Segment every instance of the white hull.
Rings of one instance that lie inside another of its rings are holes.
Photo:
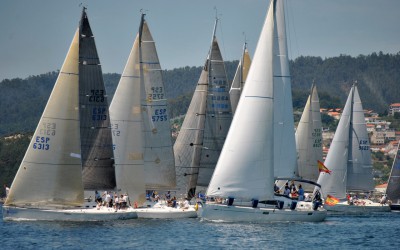
[[[216,221],[233,222],[259,222],[257,223],[280,221],[293,221],[316,222],[324,221],[327,215],[327,211],[322,209],[315,210],[302,210],[280,209],[274,208],[270,206],[254,208],[247,206],[231,206],[219,204],[203,204],[202,218],[206,220]]]
[[[3,219],[13,221],[24,220],[47,221],[98,221],[119,220],[134,219],[138,217],[136,211],[131,208],[124,210],[119,210],[115,211],[114,209],[110,208],[101,207],[100,209],[94,208],[61,209],[47,209],[31,208],[27,208],[8,206],[3,206]]]
[[[150,208],[141,208],[135,209],[136,212],[138,216],[138,218],[157,219],[170,219],[189,218],[197,218],[197,212],[192,206],[188,209],[177,208],[167,207],[152,207]]]
[[[350,205],[346,202],[348,201],[338,203],[334,206],[330,206],[325,204],[324,207],[329,213],[336,214],[334,213],[341,214],[360,214],[358,215],[366,214],[374,212],[390,212],[391,210],[389,205],[383,205],[379,203],[373,202],[369,200],[364,200],[366,204],[362,205]]]

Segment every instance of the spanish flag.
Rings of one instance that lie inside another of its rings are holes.
[[[317,163],[318,161],[318,166],[319,172],[324,172],[330,174],[331,172],[322,162],[318,160]]]
[[[339,202],[339,199],[335,198],[334,196],[328,195],[327,196],[327,197],[325,201],[325,205],[326,204],[330,206],[333,206]]]

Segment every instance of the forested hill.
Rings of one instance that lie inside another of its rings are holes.
[[[365,108],[372,109],[379,112],[385,112],[389,103],[400,102],[400,53],[394,54],[373,53],[367,56],[352,57],[343,55],[336,57],[323,59],[319,57],[300,57],[290,63],[290,68],[292,76],[293,98],[293,104],[295,108],[303,109],[313,79],[317,85],[321,101],[321,107],[343,107],[348,92],[353,82],[357,80],[361,97]],[[36,126],[59,72],[51,72],[45,74],[29,77],[25,79],[7,79],[0,82],[0,136],[22,132],[32,132]],[[185,114],[201,71],[201,67],[184,67],[171,70],[164,70],[166,94],[169,98],[171,115],[173,117]],[[120,74],[103,74],[110,101],[120,78]],[[226,62],[226,68],[229,80],[233,78],[238,61],[233,62]]]

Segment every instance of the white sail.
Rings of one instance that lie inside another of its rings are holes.
[[[346,192],[351,190],[360,191],[369,191],[373,189],[373,183],[371,159],[369,143],[361,101],[358,92],[357,88],[354,84],[348,96],[347,101],[339,122],[338,126],[325,162],[325,166],[332,171],[331,174],[325,173],[321,173],[317,182],[322,185],[322,189],[325,196],[329,194],[337,198],[342,199],[346,198]]]
[[[154,41],[143,15],[142,24],[139,37],[141,38],[139,47],[141,60],[141,77],[143,81],[145,89],[145,96],[142,96],[142,107],[144,118],[144,130],[145,138],[144,165],[145,171],[146,189],[168,189],[175,188],[176,184],[176,176],[173,150],[172,146],[171,129],[169,120],[169,111],[167,105],[167,100],[165,96],[165,91],[160,63],[158,57]]]
[[[386,188],[386,193],[389,199],[394,203],[399,204],[400,202],[400,142],[398,142],[398,145],[395,159],[394,159],[390,175],[388,181],[387,190]]]
[[[195,194],[196,186],[207,187],[211,178],[226,137],[232,119],[232,115],[228,92],[229,88],[223,60],[215,33],[217,22],[216,20],[210,50],[208,56],[183,124],[177,139],[174,145],[175,158],[178,188],[182,195],[192,198]]]
[[[322,127],[320,109],[319,99],[316,86],[313,83],[311,90],[310,96],[309,96],[296,131],[296,142],[298,154],[298,173],[299,177],[307,180],[316,181],[318,180],[319,173],[317,161],[323,162],[322,139]]]
[[[366,127],[364,112],[358,90],[357,86],[353,86],[353,99],[351,128],[349,142],[349,160],[347,170],[347,190],[373,191],[374,185],[372,171],[372,166],[370,146],[368,134]]]
[[[212,178],[207,191],[208,196],[234,197],[236,199],[248,200],[255,199],[273,199],[274,170],[273,136],[273,116],[274,108],[273,73],[271,65],[273,65],[273,54],[272,54],[274,42],[273,32],[274,28],[273,5],[272,1],[259,39],[254,58],[249,74],[225,143]]]
[[[137,35],[124,70],[113,98],[110,108],[111,122],[113,137],[115,161],[115,167],[117,188],[123,192],[127,192],[131,201],[144,202],[145,198],[144,150],[143,119],[141,103],[141,93],[144,87],[141,83],[140,77],[139,42],[139,35]]]
[[[229,92],[231,105],[232,109],[232,113],[234,114],[241,95],[242,90],[243,90],[248,73],[251,63],[251,61],[249,53],[245,42],[244,46],[242,56],[239,62],[234,78],[232,82],[231,87]]]
[[[289,62],[286,36],[285,19],[283,1],[276,1],[274,32],[274,58],[273,62],[274,88],[274,144],[274,170],[275,177],[282,178],[288,177],[289,178],[297,176],[297,155],[294,128],[293,106],[291,88],[291,78],[289,70]]]
[[[82,171],[80,155],[79,112],[79,101],[78,97],[79,85],[79,72],[78,68],[79,60],[79,29],[75,34],[69,50],[49,99],[18,171],[13,182],[5,204],[10,205],[54,206],[61,205],[68,205],[75,206],[83,204],[83,192]]]

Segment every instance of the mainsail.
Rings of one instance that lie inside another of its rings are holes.
[[[145,189],[144,154],[145,139],[144,138],[144,127],[142,105],[142,96],[145,95],[144,82],[142,75],[143,68],[141,66],[140,44],[142,25],[144,21],[144,17],[142,15],[142,21],[124,70],[113,98],[110,108],[112,127],[113,143],[114,141],[115,167],[117,188],[123,192],[127,192],[131,199],[140,202],[145,202]]]
[[[273,66],[276,58],[273,54],[274,42],[274,1],[271,2],[267,15],[257,46],[252,64],[246,81],[246,85],[243,91],[225,143],[207,191],[207,196],[233,197],[238,200],[249,201],[253,199],[264,200],[273,199],[274,167],[274,117],[274,81]]]
[[[236,71],[234,78],[232,82],[231,87],[229,92],[231,105],[232,109],[232,113],[234,114],[241,95],[242,91],[244,87],[245,83],[251,63],[251,61],[249,53],[247,47],[247,43],[245,43],[243,47],[243,52]]]
[[[174,145],[175,159],[177,179],[177,186],[182,195],[191,198],[195,195],[196,190],[196,186],[207,187],[212,175],[221,150],[223,146],[232,119],[232,115],[229,97],[229,86],[226,75],[225,68],[215,33],[218,19],[215,23],[211,46],[202,72],[180,132]]]
[[[322,139],[322,130],[320,108],[319,99],[316,86],[314,83],[311,88],[311,92],[306,103],[305,107],[296,131],[296,142],[298,154],[298,173],[300,178],[313,181],[317,181],[319,173],[317,162],[319,161],[323,162]]]
[[[361,101],[358,93],[357,86],[353,85],[350,92],[344,108],[327,156],[324,164],[332,173],[320,173],[317,183],[321,184],[324,196],[331,195],[339,199],[344,199],[347,192],[351,190],[360,191],[369,191],[373,189],[373,183],[371,159],[369,143]]]
[[[374,189],[374,185],[372,171],[372,163],[369,139],[365,121],[364,112],[358,90],[357,86],[353,86],[352,112],[351,127],[349,141],[349,160],[347,170],[347,189],[351,190],[370,191]]]
[[[393,162],[393,163],[387,186],[386,193],[389,199],[394,203],[400,203],[400,143],[399,141],[396,156]]]
[[[156,49],[155,44],[146,21],[143,14],[138,36],[139,40],[140,72],[140,78],[144,85],[145,95],[142,95],[142,106],[144,126],[144,164],[146,185],[146,189],[171,189],[176,187],[176,176],[171,134],[171,129],[169,120],[169,111],[166,98],[162,72]]]
[[[116,185],[115,179],[114,160],[110,122],[107,97],[102,75],[101,67],[96,48],[93,34],[90,27],[86,12],[83,10],[79,31],[79,105],[80,127],[81,149],[81,155],[83,171],[83,181],[85,190],[94,190],[99,189],[101,190],[114,189]]]
[[[297,155],[294,128],[293,106],[291,88],[291,77],[289,69],[289,62],[286,35],[285,19],[283,1],[274,1],[274,44],[273,53],[275,58],[273,59],[274,90],[274,159],[275,177],[282,178],[291,178],[297,176]]]

